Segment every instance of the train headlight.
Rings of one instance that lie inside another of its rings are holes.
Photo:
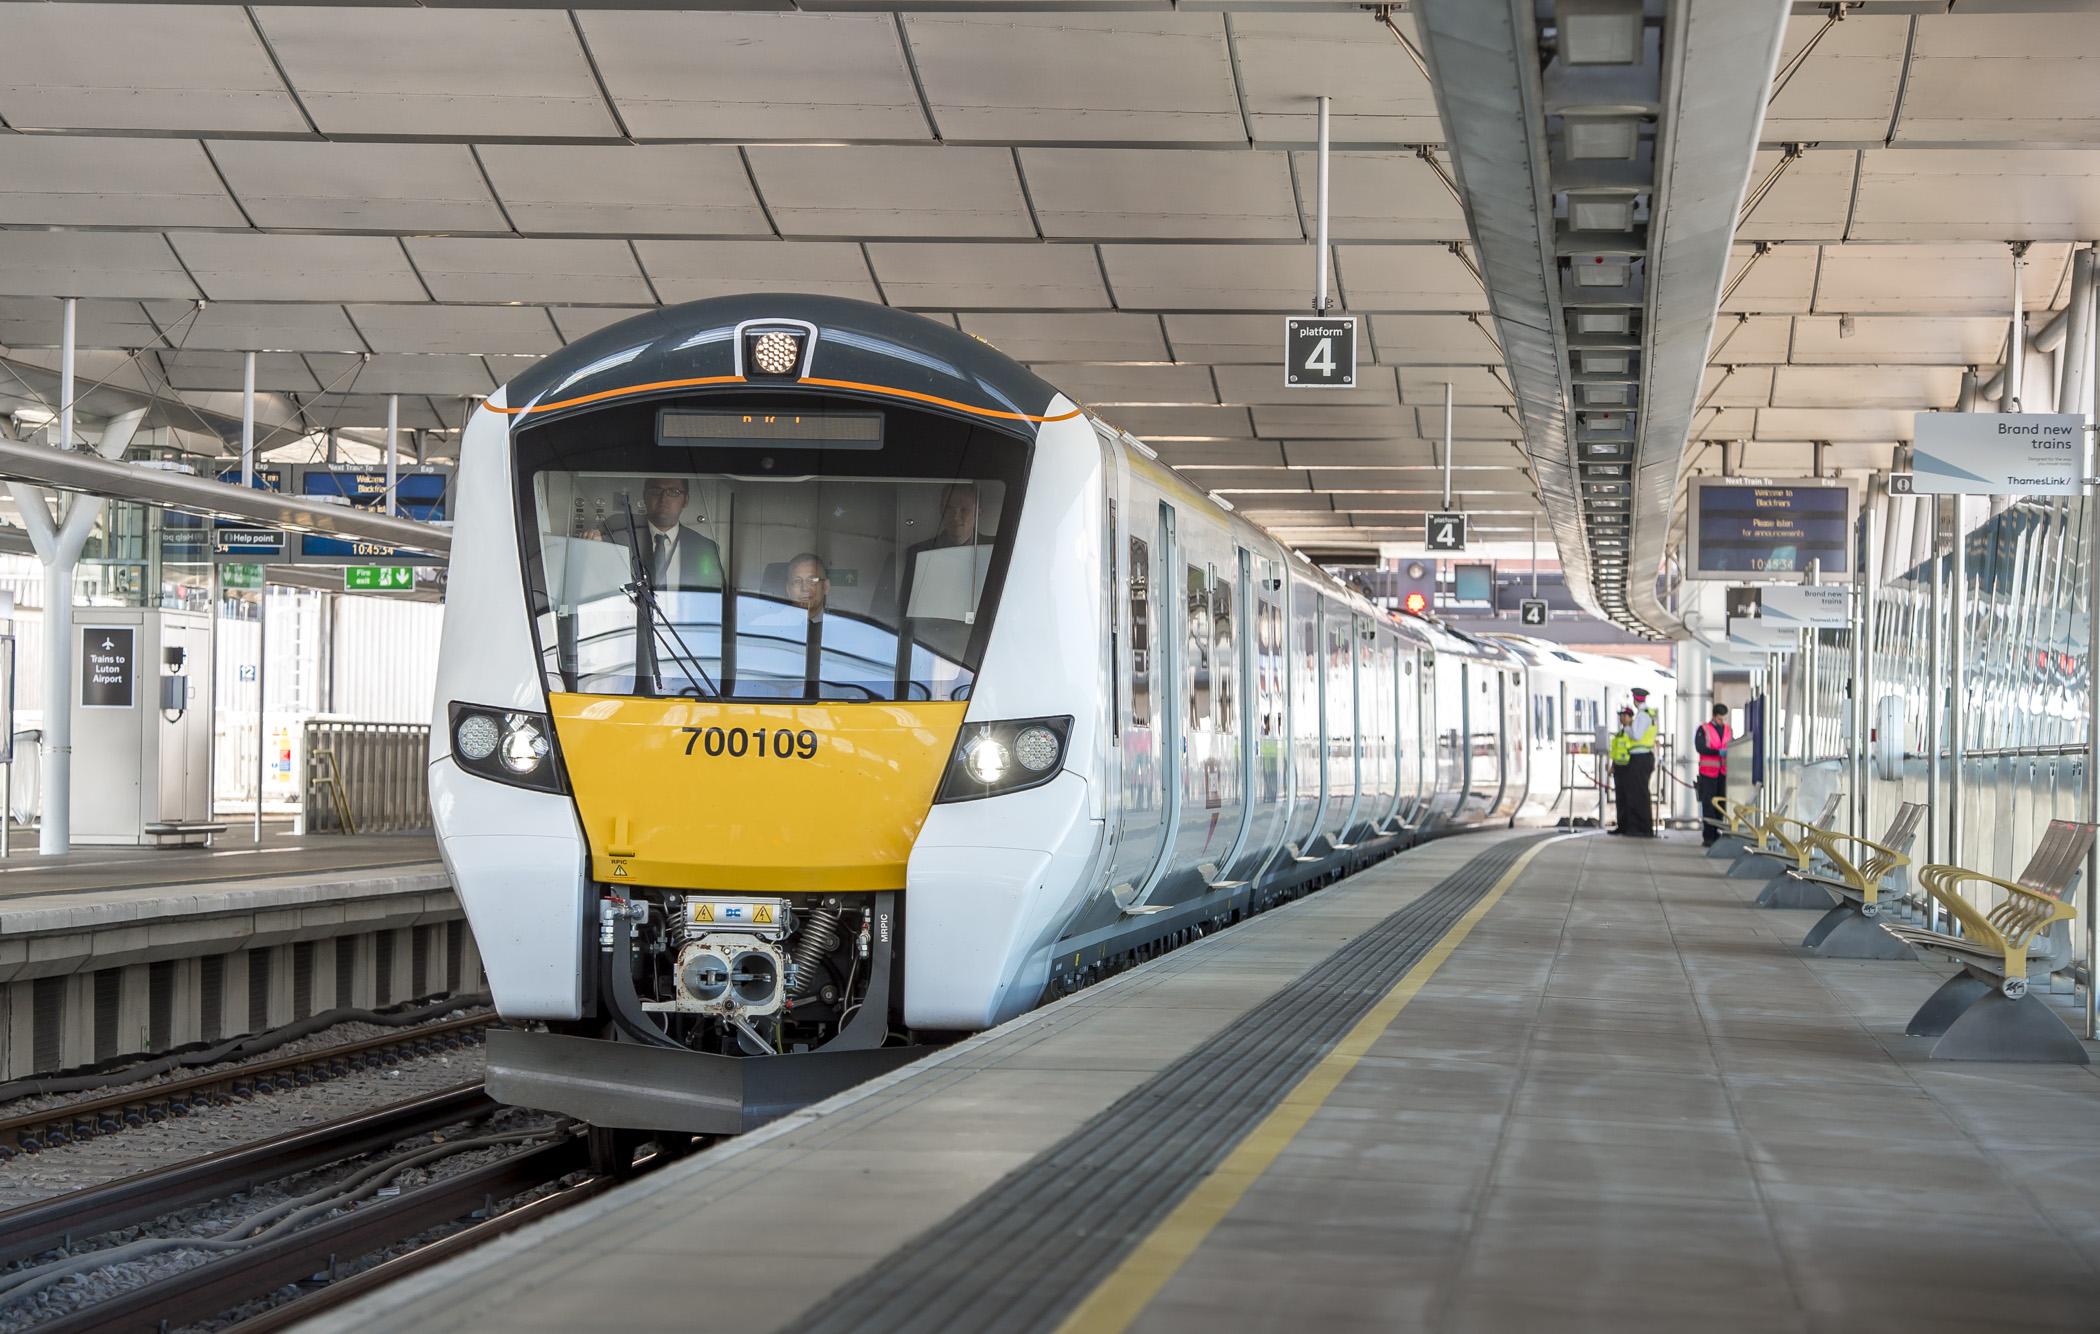
[[[940,802],[964,801],[1023,790],[1048,782],[1059,770],[1071,724],[1069,717],[966,724],[961,732],[936,800]]]
[[[453,757],[460,766],[476,776],[515,786],[550,792],[564,792],[552,726],[546,716],[536,713],[455,703],[449,707]]]

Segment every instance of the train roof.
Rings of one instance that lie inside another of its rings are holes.
[[[632,397],[663,397],[705,388],[813,389],[923,406],[1026,430],[1046,419],[1060,391],[986,342],[926,317],[854,299],[808,294],[759,294],[713,298],[654,310],[603,328],[548,356],[508,383],[499,411],[540,417],[564,415]],[[737,330],[748,324],[804,325],[814,330],[813,344],[797,376],[772,379],[744,375]]]

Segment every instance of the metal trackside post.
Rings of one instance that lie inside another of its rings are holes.
[[[252,840],[259,846],[263,840],[263,809],[265,778],[267,765],[266,734],[267,676],[267,607],[268,585],[266,578],[258,590],[258,617],[256,739],[257,752],[255,773],[257,786],[253,815]]]
[[[1932,864],[1943,861],[1941,758],[1944,735],[1946,691],[1944,679],[1944,600],[1945,572],[1941,556],[1941,498],[1936,495],[1923,498],[1927,529],[1928,611],[1928,634],[1926,746],[1926,776],[1927,816],[1925,821],[1926,863]],[[1932,915],[1936,930],[1938,911],[1935,899]]]
[[[1318,100],[1317,132],[1316,273],[1314,314],[1325,315],[1329,305],[1329,178],[1330,156],[1330,116],[1331,98],[1322,95]]]
[[[1966,639],[1967,601],[1966,538],[1960,497],[1952,505],[1952,531],[1950,541],[1948,644],[1948,702],[1946,724],[1948,751],[1946,861],[1959,864],[1962,854],[1962,819],[1967,681]]]

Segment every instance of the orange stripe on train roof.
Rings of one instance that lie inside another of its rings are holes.
[[[795,382],[800,385],[850,390],[929,403],[984,417],[1042,424],[1067,420],[1082,415],[1083,409],[1077,408],[1063,414],[1043,416],[983,408],[921,392],[865,383],[812,377],[805,377]],[[674,389],[718,385],[752,383],[744,377],[731,375],[662,381],[608,390],[557,401],[537,403],[526,407],[497,407],[484,403],[487,410],[504,415],[527,414],[554,410],[622,397]]]

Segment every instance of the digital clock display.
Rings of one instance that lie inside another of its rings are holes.
[[[658,445],[685,448],[811,448],[842,450],[879,450],[883,443],[884,415],[874,412],[770,412],[735,410],[665,409],[658,414]]]

